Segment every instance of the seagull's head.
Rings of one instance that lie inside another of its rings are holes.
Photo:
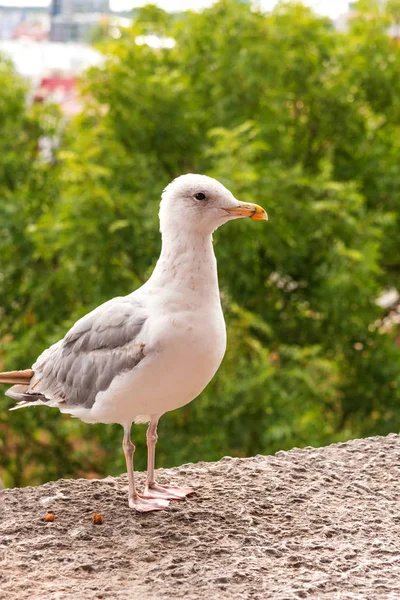
[[[160,228],[162,232],[170,228],[179,229],[184,228],[193,233],[198,232],[209,234],[226,222],[233,219],[247,217],[258,220],[268,220],[268,216],[264,209],[257,205],[238,201],[229,190],[216,180],[205,175],[187,174],[174,179],[163,191],[160,209]]]

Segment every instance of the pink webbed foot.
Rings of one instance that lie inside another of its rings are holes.
[[[168,507],[169,503],[168,499],[151,499],[140,495],[136,498],[129,498],[129,507],[134,509],[139,512],[150,512],[154,511],[163,510]]]
[[[144,492],[145,493],[141,495],[143,498],[154,499],[181,500],[185,499],[185,497],[193,493],[195,491],[191,488],[187,487],[182,487],[166,485],[159,484],[155,482],[149,485],[146,485]]]

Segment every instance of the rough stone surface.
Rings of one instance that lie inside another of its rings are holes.
[[[400,436],[392,434],[385,438],[369,438],[317,449],[309,448],[246,459],[223,458],[219,463],[201,463],[158,472],[159,481],[192,484],[197,493],[185,501],[172,503],[168,511],[141,515],[127,508],[127,476],[97,480],[56,481],[34,488],[0,491],[0,598],[10,600],[178,600],[226,600],[290,600],[306,598],[337,599],[400,599]],[[91,519],[94,512],[103,514],[104,523],[96,526]],[[44,514],[54,511],[55,521],[45,521]]]

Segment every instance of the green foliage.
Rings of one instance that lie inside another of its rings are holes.
[[[212,460],[227,454],[243,456],[303,445],[316,445],[400,429],[400,352],[394,330],[383,333],[379,325],[384,314],[375,301],[388,285],[400,286],[400,168],[400,46],[386,34],[397,14],[396,2],[389,0],[382,11],[376,3],[363,3],[347,34],[335,32],[330,22],[297,3],[282,4],[266,15],[234,0],[226,0],[201,13],[186,12],[174,18],[151,6],[138,11],[133,27],[116,40],[102,43],[107,63],[86,73],[82,81],[86,109],[73,121],[67,124],[53,162],[45,162],[37,151],[39,138],[61,132],[54,109],[25,107],[25,89],[8,64],[0,61],[0,75],[4,90],[0,106],[2,131],[0,162],[2,201],[0,208],[0,330],[1,356],[5,368],[25,368],[47,345],[57,340],[80,315],[112,296],[125,294],[146,281],[160,250],[157,215],[160,192],[170,179],[186,171],[204,172],[223,181],[239,199],[261,203],[271,216],[268,225],[235,221],[215,233],[221,290],[228,328],[228,353],[218,374],[198,400],[161,420],[158,464],[170,465],[192,460]],[[123,468],[120,427],[88,426],[43,407],[7,414],[5,401],[0,408],[0,466],[7,484],[35,483],[59,476],[117,473]],[[134,43],[137,37],[152,34],[175,38],[174,48],[155,49]],[[144,437],[139,430],[137,468],[145,467]]]

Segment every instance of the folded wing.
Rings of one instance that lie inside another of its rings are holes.
[[[34,373],[28,385],[15,385],[6,394],[20,401],[15,409],[27,405],[38,404],[78,406],[92,408],[98,393],[107,389],[116,376],[134,368],[145,356],[144,345],[141,332],[148,316],[145,308],[131,297],[113,298],[77,321],[64,338],[43,352],[32,368]]]

